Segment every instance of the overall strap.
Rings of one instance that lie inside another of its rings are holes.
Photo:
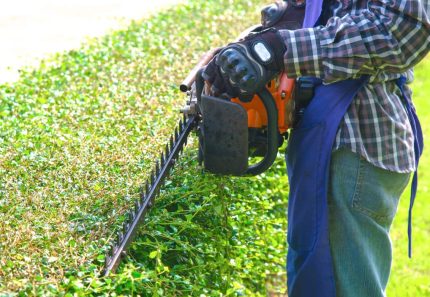
[[[310,28],[314,27],[321,14],[322,10],[323,0],[306,0],[305,17],[303,23],[303,28]]]
[[[307,107],[300,120],[291,132],[286,153],[287,169],[290,186],[288,208],[288,226],[287,239],[288,243],[287,276],[288,293],[290,297],[336,297],[336,290],[333,263],[330,250],[327,195],[329,186],[331,154],[337,131],[342,118],[359,90],[367,81],[367,76],[357,80],[346,80],[327,85],[321,84],[315,87],[315,95]]]
[[[418,182],[418,168],[419,160],[421,156],[424,147],[422,130],[420,123],[410,97],[406,94],[404,88],[406,81],[406,77],[402,76],[396,82],[401,91],[403,100],[405,105],[408,116],[409,121],[412,128],[413,133],[414,137],[414,145],[415,161],[416,169],[413,176],[411,187],[411,191],[409,208],[408,215],[408,256],[411,257],[412,253],[412,210],[414,203],[416,195]]]

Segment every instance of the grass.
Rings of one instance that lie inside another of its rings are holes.
[[[407,222],[410,192],[408,190],[403,194],[397,215],[391,232],[392,240],[394,245],[393,266],[392,273],[387,291],[388,296],[408,296],[412,297],[419,296],[430,296],[430,218],[428,214],[430,213],[430,204],[427,202],[430,197],[430,175],[428,171],[430,167],[430,154],[428,150],[428,135],[430,135],[430,105],[428,98],[430,91],[430,55],[415,68],[415,81],[412,86],[414,92],[413,99],[416,106],[423,130],[426,148],[420,161],[418,177],[419,181],[417,197],[414,207],[413,214],[413,251],[412,260],[407,257]]]
[[[116,275],[104,279],[100,275],[105,249],[124,219],[125,211],[130,208],[158,153],[162,150],[179,116],[177,112],[186,98],[177,91],[177,86],[201,54],[212,46],[218,46],[235,37],[243,28],[258,21],[259,1],[230,0],[212,1],[191,0],[185,5],[179,6],[149,19],[133,23],[127,28],[86,43],[80,49],[60,54],[44,62],[36,69],[23,71],[17,83],[0,85],[0,223],[0,290],[4,295],[77,296],[95,295],[192,296],[265,296],[265,286],[284,271],[287,191],[288,187],[281,155],[270,171],[251,179],[217,177],[203,172],[196,162],[195,144],[191,143],[165,187],[131,248],[131,252]],[[430,296],[429,279],[429,207],[426,203],[428,184],[425,169],[430,167],[429,158],[424,154],[420,172],[420,190],[414,214],[414,257],[412,261],[406,258],[407,241],[406,236],[407,194],[404,198],[392,231],[395,247],[393,274],[388,292],[390,296]],[[417,68],[417,80],[414,86],[415,99],[427,135],[430,124],[426,116],[430,63],[428,59]]]

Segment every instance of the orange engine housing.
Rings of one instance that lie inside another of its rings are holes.
[[[286,74],[283,73],[268,83],[267,88],[274,98],[278,112],[278,128],[280,134],[284,134],[292,126],[292,112],[294,107],[292,97],[295,83],[295,79],[288,78]],[[248,128],[263,128],[267,127],[267,115],[266,110],[260,98],[256,94],[250,102],[242,102],[237,98],[233,98],[232,101],[239,104],[244,107],[247,112],[248,118]]]

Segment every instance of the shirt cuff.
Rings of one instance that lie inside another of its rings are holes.
[[[287,48],[284,58],[285,73],[286,73],[288,77],[293,78],[303,76],[311,76],[323,78],[322,63],[322,52],[317,32],[315,28],[305,28],[307,29],[291,30],[280,30],[279,32],[285,43]]]

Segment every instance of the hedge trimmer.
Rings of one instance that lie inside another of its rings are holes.
[[[185,92],[188,98],[185,106],[181,111],[184,117],[179,123],[144,187],[141,191],[139,200],[135,202],[134,209],[129,211],[122,230],[118,232],[116,239],[106,256],[104,274],[107,275],[116,269],[126,252],[147,212],[151,207],[171,169],[175,164],[186,143],[191,131],[195,130],[198,138],[198,156],[200,164],[207,170],[216,174],[241,176],[248,175],[256,175],[265,171],[273,164],[283,140],[288,135],[287,131],[298,119],[302,110],[312,96],[311,85],[307,83],[306,79],[297,80],[289,79],[283,72],[271,81],[248,102],[243,102],[236,98],[229,100],[208,95],[200,71],[214,56],[216,49],[205,54],[180,86],[181,91]],[[244,32],[241,36],[251,33],[259,28],[253,27]],[[301,94],[309,94],[304,96],[293,96],[297,89],[302,89]],[[257,158],[257,162],[253,164],[248,164],[251,158]]]

